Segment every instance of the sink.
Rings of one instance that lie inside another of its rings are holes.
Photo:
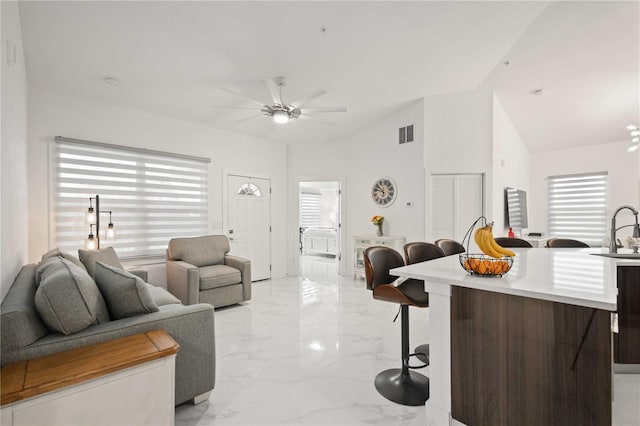
[[[629,259],[640,259],[640,253],[590,253],[593,255],[608,257],[612,258]]]

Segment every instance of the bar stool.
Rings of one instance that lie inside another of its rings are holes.
[[[429,397],[429,380],[425,375],[409,370],[413,368],[421,368],[424,366],[417,367],[409,366],[409,306],[424,307],[429,307],[428,294],[424,292],[423,281],[408,279],[397,285],[393,285],[398,278],[389,274],[390,269],[404,266],[403,256],[392,248],[379,246],[365,248],[364,255],[366,283],[368,289],[372,290],[374,299],[400,304],[401,328],[401,343],[402,365],[400,369],[390,369],[380,372],[375,379],[375,387],[382,396],[396,403],[413,406],[423,405]]]
[[[446,256],[444,250],[434,244],[425,242],[411,242],[404,245],[405,262],[407,265],[427,261]],[[428,365],[429,363],[429,345],[427,344],[417,346],[414,351],[418,359]],[[424,282],[422,280],[423,286],[424,290]]]
[[[444,252],[446,256],[455,254],[464,253],[465,249],[463,245],[455,240],[449,239],[439,239],[434,242],[434,244],[441,248]]]
[[[589,248],[590,246],[582,241],[571,239],[557,238],[547,240],[546,245],[547,248]]]
[[[521,247],[526,248],[532,248],[533,246],[526,240],[514,237],[496,237],[495,240],[500,246],[507,248]]]

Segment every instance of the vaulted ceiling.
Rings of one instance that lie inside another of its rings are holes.
[[[639,8],[638,2],[484,2],[480,1],[370,2],[301,1],[297,2],[159,2],[88,2],[30,1],[19,4],[29,85],[242,133],[291,143],[338,140],[416,99],[436,94],[481,88],[495,91],[512,121],[532,152],[571,146],[621,141],[629,138],[625,126],[640,121]],[[346,106],[347,113],[316,113],[317,117],[336,124],[331,126],[314,120],[296,120],[281,127],[252,111],[215,107],[220,106],[248,107],[254,104],[220,88],[227,88],[271,104],[264,79],[286,76],[283,98],[286,102],[322,88],[328,93],[309,102],[310,107]],[[107,77],[117,78],[119,86],[104,84]],[[542,88],[542,96],[531,93]]]

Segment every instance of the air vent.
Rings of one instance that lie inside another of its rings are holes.
[[[404,127],[399,128],[399,144],[409,143],[414,141],[414,127],[413,125],[409,125]]]

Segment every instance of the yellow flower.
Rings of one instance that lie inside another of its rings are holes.
[[[371,222],[375,225],[379,225],[383,223],[384,219],[384,217],[382,216],[376,215],[371,218]]]

